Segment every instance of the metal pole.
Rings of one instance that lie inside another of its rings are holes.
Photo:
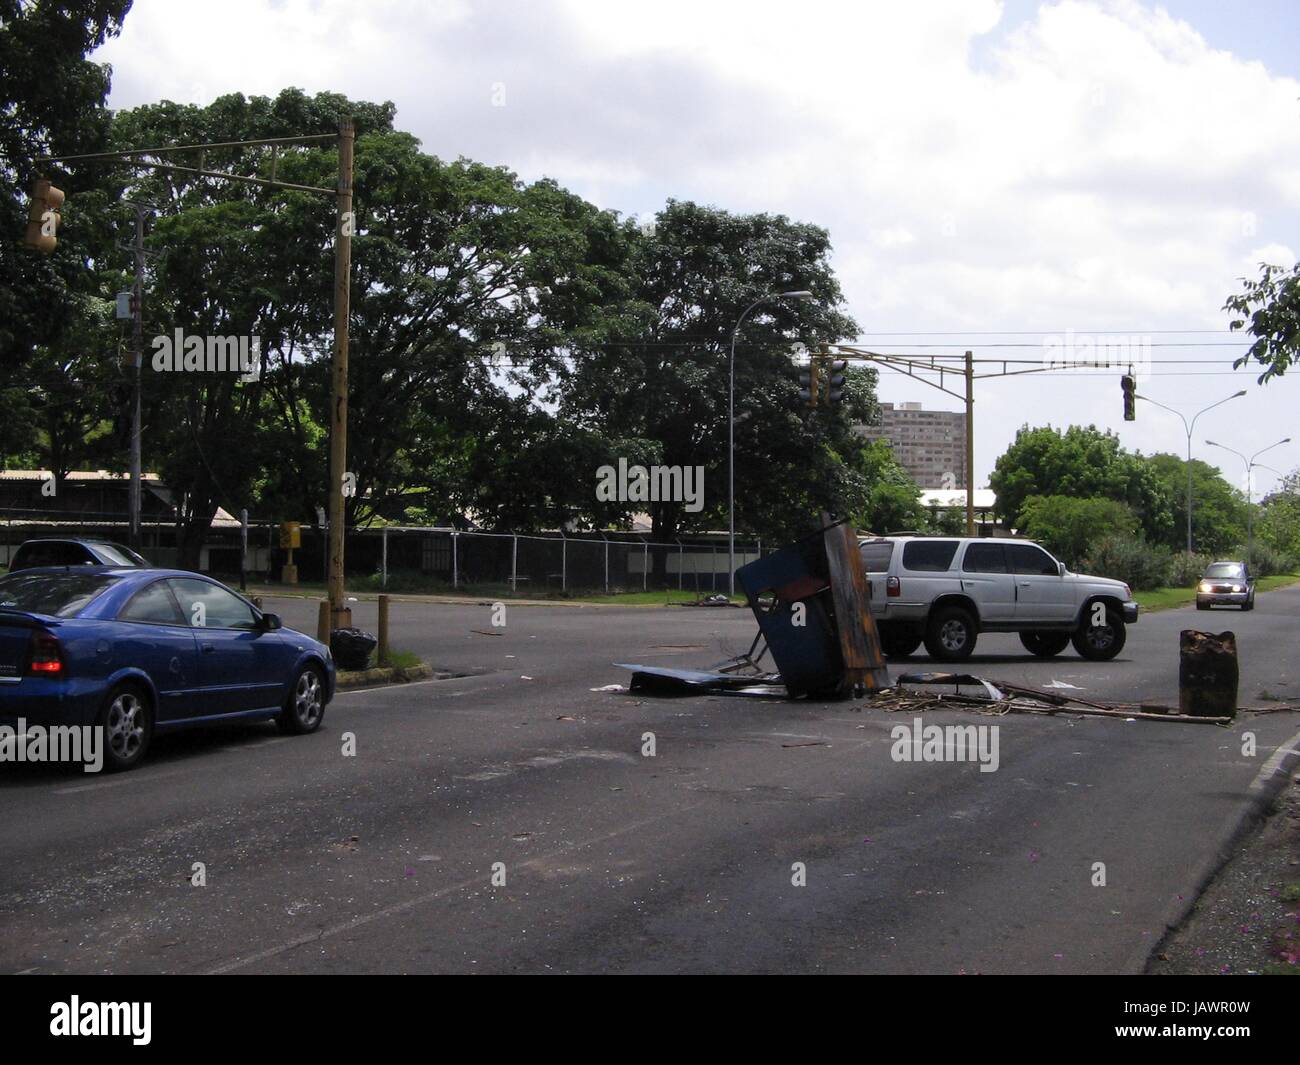
[[[966,411],[966,446],[965,467],[966,489],[966,536],[975,536],[974,506],[973,502],[974,480],[974,439],[973,416],[974,394],[973,356],[971,351],[965,351]]]
[[[567,539],[561,530],[562,544],[562,592],[567,590]]]
[[[1187,434],[1187,457],[1186,526],[1186,549],[1189,556],[1193,553],[1192,526],[1193,487],[1192,470],[1192,430],[1189,426]]]
[[[246,591],[248,538],[248,513],[247,508],[241,508],[241,548],[240,571],[240,592]]]
[[[388,572],[388,529],[386,526],[382,529],[381,536],[381,560],[382,576],[381,580],[382,586],[386,588]]]
[[[684,588],[684,550],[680,540],[678,537],[679,555],[679,592]]]
[[[518,534],[512,535],[512,572],[510,581],[512,593],[517,593],[517,554]]]
[[[328,592],[333,627],[350,627],[351,621],[344,590],[344,543],[345,521],[343,482],[347,469],[348,360],[351,236],[353,229],[353,162],[355,131],[352,117],[344,117],[339,120],[337,209],[335,233],[334,336],[331,376],[331,394],[328,578]]]
[[[605,542],[604,578],[605,593],[609,594],[609,543],[608,538],[604,538]]]
[[[454,531],[451,533],[452,555],[452,565],[453,589],[458,588],[458,533]]]
[[[647,590],[648,586],[648,541],[643,541],[643,591]]]
[[[144,252],[144,221],[146,209],[140,205],[135,205],[134,265],[135,274],[134,289],[134,308],[132,326],[132,359],[133,363],[132,384],[133,389],[131,422],[129,466],[130,470],[128,543],[131,548],[138,551],[141,546],[141,502],[142,460],[141,429],[142,343]]]

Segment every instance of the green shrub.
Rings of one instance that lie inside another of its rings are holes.
[[[1256,541],[1251,552],[1251,571],[1255,577],[1264,577],[1294,573],[1296,569],[1296,559],[1284,552]],[[1247,551],[1243,545],[1233,549],[1231,559],[1247,559]]]
[[[1168,586],[1178,588],[1190,588],[1198,583],[1207,566],[1215,560],[1214,556],[1195,552],[1189,555],[1186,551],[1175,551],[1172,556],[1168,579]]]
[[[1094,545],[1107,538],[1130,538],[1136,534],[1137,522],[1131,510],[1125,504],[1106,498],[1079,498],[1061,495],[1042,496],[1037,495],[1028,497],[1022,508],[1018,524],[1020,533],[1040,543],[1072,569],[1077,569]]]
[[[1161,546],[1153,546],[1140,539],[1112,536],[1100,540],[1083,564],[1082,570],[1088,574],[1122,580],[1134,590],[1146,590],[1168,586],[1172,564],[1171,551]]]
[[[390,570],[386,587],[380,573],[374,573],[354,578],[349,576],[349,585],[357,590],[375,592],[410,593],[437,593],[451,590],[450,584],[435,576],[415,570]]]

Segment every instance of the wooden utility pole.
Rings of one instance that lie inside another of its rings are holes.
[[[335,241],[334,342],[331,369],[331,412],[328,529],[328,589],[331,629],[351,627],[351,611],[346,605],[344,581],[345,516],[343,487],[347,469],[348,341],[349,315],[351,236],[355,228],[352,191],[355,130],[352,117],[344,117],[339,120],[338,149],[339,166]]]
[[[968,350],[965,355],[966,417],[965,465],[966,495],[966,536],[975,536],[975,526],[973,501],[974,483],[974,434],[973,419],[974,397],[974,373],[972,352]]]
[[[141,394],[143,350],[142,328],[145,257],[144,252],[144,223],[146,208],[140,204],[135,204],[135,221],[133,246],[134,274],[132,320],[132,398],[129,461],[129,518],[128,545],[138,552],[142,545],[141,520],[142,492],[142,398]]]

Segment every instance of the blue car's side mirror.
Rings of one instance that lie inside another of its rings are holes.
[[[282,628],[282,623],[279,615],[272,613],[263,613],[261,616],[261,627],[265,630],[276,630]]]

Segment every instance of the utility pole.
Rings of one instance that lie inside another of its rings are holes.
[[[973,413],[974,407],[974,369],[972,352],[968,350],[965,353],[965,374],[966,406],[965,430],[966,434],[965,451],[966,508],[966,536],[975,536],[975,526],[973,501],[974,481],[974,457],[973,453],[974,441]]]
[[[144,221],[147,208],[140,204],[135,204],[133,313],[132,318],[132,395],[129,468],[130,466],[128,544],[135,552],[141,549],[141,483],[142,477],[141,398],[143,349],[142,337],[144,257]]]
[[[345,515],[343,489],[347,458],[348,349],[351,237],[354,227],[352,186],[355,131],[352,117],[344,117],[339,120],[338,149],[339,165],[335,240],[334,342],[332,364],[329,511],[328,534],[328,589],[332,629],[351,627],[351,613],[346,604],[344,585]]]

